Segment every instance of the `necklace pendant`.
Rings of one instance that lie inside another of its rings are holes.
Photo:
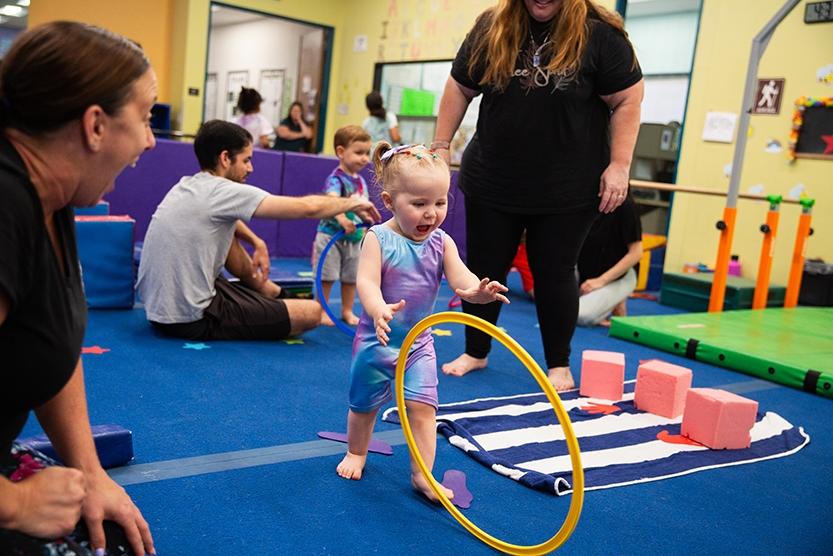
[[[537,54],[533,54],[532,61],[534,68],[538,68],[540,64],[540,55],[536,53]]]

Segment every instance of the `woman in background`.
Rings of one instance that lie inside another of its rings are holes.
[[[255,140],[254,146],[265,148],[269,148],[274,132],[271,122],[259,112],[263,99],[257,90],[252,88],[242,87],[237,102],[237,109],[242,113],[233,122],[247,130]]]
[[[374,144],[380,141],[385,141],[395,146],[401,142],[401,138],[398,127],[398,121],[396,116],[393,112],[388,111],[384,108],[381,94],[377,91],[373,91],[366,96],[366,106],[370,113],[361,126],[371,135],[371,139]]]
[[[281,121],[277,129],[277,138],[275,142],[274,150],[301,152],[305,152],[312,137],[312,129],[303,118],[303,107],[300,102],[296,101],[291,104],[286,118]]]

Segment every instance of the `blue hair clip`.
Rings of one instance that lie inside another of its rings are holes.
[[[406,145],[402,145],[392,148],[381,155],[380,159],[384,164],[392,157],[397,154],[405,152],[409,154],[411,148],[417,147],[419,145],[411,144]]]

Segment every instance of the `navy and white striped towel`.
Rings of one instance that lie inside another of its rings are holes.
[[[625,383],[624,400],[614,403],[603,400],[578,396],[577,389],[559,395],[570,416],[575,433],[579,440],[586,490],[600,489],[658,480],[724,466],[745,464],[790,455],[807,445],[810,439],[801,427],[794,426],[774,412],[759,413],[751,433],[752,441],[750,448],[738,450],[712,450],[679,436],[681,417],[669,419],[634,409],[633,401],[634,380]],[[536,393],[474,400],[440,405],[437,416],[437,428],[450,442],[484,465],[531,488],[562,495],[572,492],[571,482],[572,468],[563,430],[559,424],[551,405],[543,393]],[[400,421],[395,407],[384,412],[383,420],[395,423]]]

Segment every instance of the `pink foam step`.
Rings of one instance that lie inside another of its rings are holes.
[[[616,401],[622,399],[624,391],[624,377],[625,357],[623,353],[591,350],[585,350],[582,354],[582,362],[579,395]]]
[[[712,449],[740,449],[749,447],[751,443],[750,431],[755,424],[758,406],[757,402],[723,390],[707,388],[689,388],[682,420],[681,434],[690,438]]]
[[[687,392],[691,386],[692,380],[692,371],[687,368],[658,360],[649,360],[641,363],[638,368],[635,389],[634,403],[636,408],[657,415],[669,418],[674,418],[682,415],[685,406]]]

